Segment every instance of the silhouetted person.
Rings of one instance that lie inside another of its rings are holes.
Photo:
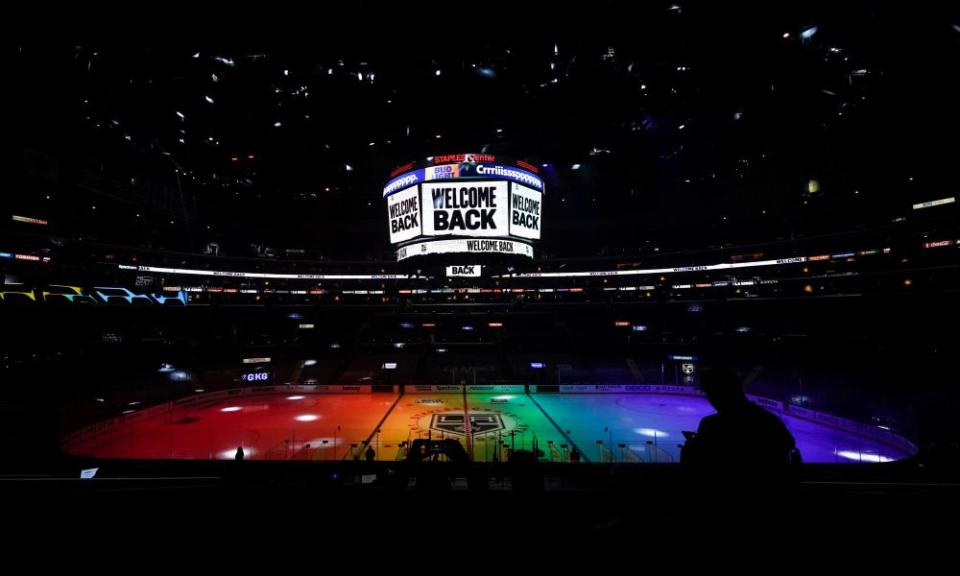
[[[235,459],[236,461],[240,461],[244,460],[244,456],[245,456],[242,446],[238,446],[237,450],[235,454]]]
[[[573,463],[579,463],[581,458],[580,459],[580,454],[578,450],[575,448],[573,448],[570,453],[570,462]]]
[[[718,413],[702,418],[697,432],[685,443],[682,453],[682,462],[697,470],[713,474],[740,476],[742,472],[764,476],[782,474],[790,469],[795,450],[795,440],[779,417],[748,400],[735,373],[728,368],[713,368],[704,372],[701,381],[701,388]]]
[[[728,368],[714,368],[704,371],[701,381],[701,388],[717,412],[701,420],[697,433],[689,435],[681,453],[681,458],[701,499],[702,510],[708,522],[732,517],[753,518],[757,527],[768,525],[782,508],[777,499],[783,497],[799,458],[794,439],[779,417],[747,399],[737,375]]]
[[[373,448],[369,446],[365,452],[365,460],[368,462],[373,462],[375,459],[375,452]]]

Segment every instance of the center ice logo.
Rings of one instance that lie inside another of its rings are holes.
[[[448,434],[465,435],[464,414],[461,412],[451,412],[447,413],[437,413],[432,415],[430,425],[430,429]],[[470,414],[470,424],[472,435],[480,434],[498,431],[505,429],[503,421],[499,414]]]

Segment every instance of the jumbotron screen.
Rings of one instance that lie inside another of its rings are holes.
[[[511,254],[533,258],[532,242],[541,238],[543,196],[545,187],[536,167],[531,164],[486,154],[450,154],[430,157],[422,167],[410,163],[394,171],[383,192],[387,203],[390,243],[398,245],[397,258],[401,260],[415,256],[439,254]]]

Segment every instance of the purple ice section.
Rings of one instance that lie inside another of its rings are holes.
[[[679,461],[679,445],[685,441],[681,431],[695,431],[703,417],[715,412],[705,398],[674,395],[593,395],[555,395],[539,394],[534,398],[543,408],[586,454],[591,461],[601,460],[599,441],[606,447],[612,441],[617,461],[630,460],[665,462]],[[906,458],[913,455],[875,440],[795,417],[783,416],[783,421],[794,436],[805,463],[884,462]],[[742,444],[731,446],[730,450],[750,450],[751,438],[744,438]]]

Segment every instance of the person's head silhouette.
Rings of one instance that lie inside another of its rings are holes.
[[[723,367],[714,367],[704,371],[701,378],[701,387],[711,405],[720,413],[740,406],[748,401],[742,389],[740,380],[733,370]]]

